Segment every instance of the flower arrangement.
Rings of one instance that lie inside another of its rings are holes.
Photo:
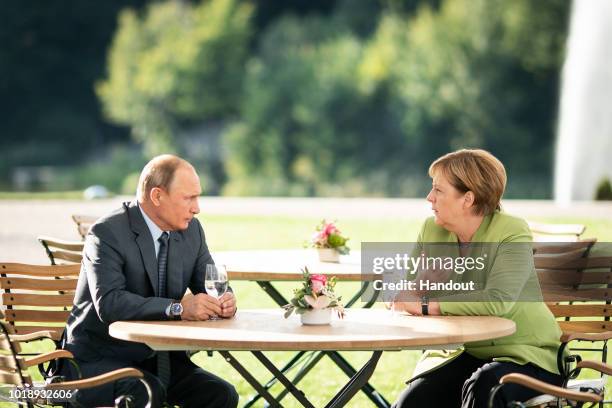
[[[334,291],[336,283],[336,276],[329,279],[324,275],[316,274],[310,274],[306,266],[303,270],[303,282],[302,287],[298,289],[294,289],[294,296],[287,305],[283,306],[285,310],[284,318],[288,318],[294,311],[300,315],[312,310],[329,309],[335,310],[339,318],[344,318],[344,308],[341,302],[341,296],[337,297]]]
[[[316,228],[316,230],[308,244],[313,248],[322,249],[333,249],[344,255],[349,253],[350,249],[346,244],[349,238],[342,235],[341,231],[336,226],[333,222],[327,222],[326,220],[322,220],[320,224]]]

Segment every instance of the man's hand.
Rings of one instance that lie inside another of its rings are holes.
[[[236,298],[232,292],[225,292],[219,300],[221,305],[222,312],[219,316],[226,318],[230,318],[234,316],[236,312]]]
[[[181,301],[183,308],[183,312],[181,316],[181,320],[208,320],[210,317],[215,315],[219,316],[223,316],[221,306],[221,302],[217,299],[204,293],[200,293],[196,295],[190,294],[185,295]]]

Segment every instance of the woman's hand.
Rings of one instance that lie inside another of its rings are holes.
[[[391,307],[396,311],[402,311],[410,314],[419,316],[422,315],[421,301],[401,302],[396,301],[392,303]],[[440,311],[439,302],[434,301],[430,301],[428,308],[428,314],[436,316],[441,314]]]

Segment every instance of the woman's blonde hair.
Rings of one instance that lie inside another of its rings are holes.
[[[474,213],[481,215],[488,215],[501,208],[500,202],[505,189],[507,178],[504,166],[497,158],[487,151],[480,149],[463,149],[447,154],[437,159],[430,165],[428,173],[432,178],[439,173],[446,177],[450,184],[462,193],[470,191],[474,194]]]

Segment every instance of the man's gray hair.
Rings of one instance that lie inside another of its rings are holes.
[[[176,170],[182,166],[186,166],[193,168],[189,162],[177,156],[169,154],[164,154],[153,158],[144,167],[140,175],[137,190],[137,197],[139,202],[144,202],[149,199],[149,196],[152,189],[158,187],[168,191],[173,181]]]

